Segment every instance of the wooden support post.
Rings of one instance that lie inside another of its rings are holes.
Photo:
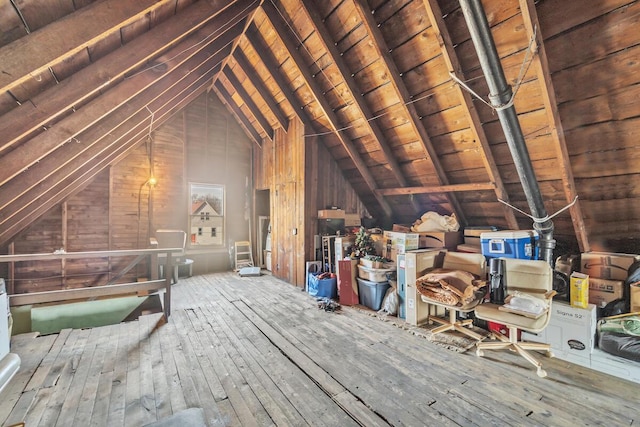
[[[171,290],[173,273],[172,272],[172,253],[167,251],[166,255],[166,259],[164,268],[165,282],[164,308],[164,313],[165,319],[168,323],[171,311]]]
[[[62,249],[66,251],[67,250],[68,228],[68,206],[66,201],[61,204],[61,219]],[[66,259],[61,259],[61,281],[62,289],[66,289]]]

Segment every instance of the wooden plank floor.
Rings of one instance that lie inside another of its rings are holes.
[[[65,330],[53,336],[20,335],[12,340],[13,350],[22,357],[22,368],[0,396],[0,423],[4,426],[24,422],[29,426],[142,426],[188,408],[203,408],[209,426],[356,426],[450,426],[457,425],[569,426],[584,425],[627,426],[640,424],[639,385],[558,360],[542,358],[549,377],[537,378],[534,368],[518,356],[507,351],[491,352],[479,359],[472,350],[463,353],[452,351],[359,309],[347,306],[338,312],[320,310],[313,299],[300,290],[270,276],[242,278],[231,272],[182,279],[173,288],[173,312],[168,324],[164,324],[159,314],[147,315],[134,322],[84,330]]]

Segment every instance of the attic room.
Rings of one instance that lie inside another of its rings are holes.
[[[640,423],[636,398],[640,376],[640,169],[638,138],[640,126],[640,1],[523,0],[0,0],[0,311],[8,310],[0,319],[0,424],[4,426],[249,426],[591,425],[628,426]]]

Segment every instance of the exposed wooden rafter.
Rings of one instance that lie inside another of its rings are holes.
[[[378,186],[375,180],[361,156],[350,141],[345,136],[340,130],[339,122],[334,111],[329,104],[311,73],[292,39],[291,34],[284,19],[272,3],[268,1],[263,4],[263,9],[271,24],[275,30],[304,79],[307,85],[313,94],[315,100],[322,110],[330,125],[330,130],[333,132],[345,149],[369,188],[374,195],[386,217],[390,218],[392,215],[392,209],[388,202],[380,195],[375,192]]]
[[[34,32],[0,49],[3,71],[0,75],[0,93],[11,90],[30,80],[38,80],[40,75],[50,75],[50,67],[72,57],[80,51],[114,34],[119,34],[123,27],[159,10],[175,0],[142,0],[134,2],[127,0],[107,0],[99,2],[94,2],[63,20],[57,21],[39,31]]]
[[[403,187],[409,186],[407,180],[388,143],[386,138],[377,122],[373,119],[374,115],[362,95],[353,77],[353,73],[349,70],[341,54],[336,47],[336,42],[332,38],[316,8],[313,1],[309,0],[302,0],[309,18],[313,26],[323,43],[324,49],[328,52],[329,56],[340,72],[342,78],[349,90],[365,126],[370,134],[374,137],[377,143],[384,155],[384,159],[388,164],[399,185]],[[416,214],[421,214],[421,208],[411,196],[411,202]]]
[[[30,189],[19,193],[18,197],[11,200],[5,211],[12,214],[0,220],[0,244],[5,242],[54,206],[73,194],[83,189],[98,173],[127,156],[139,143],[147,138],[151,125],[158,126],[205,91],[210,80],[219,69],[221,60],[231,52],[228,48],[209,57],[199,65],[195,63],[185,63],[168,78],[162,80],[94,126],[81,135],[83,141],[94,141],[86,144],[85,149],[78,153],[74,145],[68,144],[57,151],[55,156],[49,156],[23,174],[22,180],[37,182]],[[12,181],[6,185],[8,191],[13,194],[22,187],[18,182],[14,190]],[[64,162],[67,157],[71,158],[63,168],[56,168],[56,164]],[[6,201],[4,191],[1,196],[0,205],[5,206]],[[41,178],[45,173],[48,179]]]
[[[262,4],[263,0],[252,0],[251,4],[247,6],[245,10],[248,14],[248,18],[243,29],[242,33],[245,34],[249,27],[253,22],[253,17],[255,13]],[[222,65],[221,69],[212,80],[212,87],[218,79],[220,75],[227,66],[233,55],[241,39],[239,38],[235,40],[235,41],[232,47],[231,55],[224,59]]]
[[[280,127],[281,127],[286,131],[288,127],[288,118],[274,99],[273,96],[260,78],[250,78],[251,82],[277,120]],[[251,64],[242,49],[236,48],[233,54],[235,60],[238,65],[248,77],[257,75],[255,68]]]
[[[534,48],[537,52],[532,59],[534,68],[541,87],[542,96],[551,136],[553,138],[556,155],[560,163],[560,169],[565,197],[567,204],[572,203],[578,197],[563,129],[558,110],[556,97],[543,39],[540,28],[535,5],[533,0],[519,0],[520,8],[522,12],[525,27],[530,38],[535,36]],[[586,252],[590,251],[589,237],[584,222],[584,218],[579,200],[577,200],[570,209],[574,231],[581,251]]]
[[[433,166],[438,177],[440,184],[448,186],[449,182],[444,169],[440,163],[437,153],[415,107],[411,102],[410,95],[391,56],[386,42],[372,15],[369,10],[366,0],[352,0],[355,4],[355,8],[368,33],[374,41],[373,46],[377,54],[384,62],[389,72],[389,81],[397,93],[403,108],[415,133],[418,137],[426,155]],[[445,194],[453,210],[457,216],[461,224],[467,223],[465,214],[455,196],[451,194]]]
[[[271,76],[282,92],[289,104],[308,129],[315,129],[301,104],[291,90],[288,83],[283,75],[279,64],[265,41],[256,25],[252,22],[245,34],[247,40],[269,72]]]
[[[240,97],[248,109],[254,117],[255,120],[265,133],[269,139],[273,141],[274,135],[273,129],[258,106],[247,92],[239,80],[227,64],[223,70],[223,74],[227,80],[235,90],[236,94]]]
[[[127,76],[131,76],[141,68],[153,64],[162,67],[161,60],[156,60],[163,52],[194,34],[201,38],[221,35],[238,21],[241,11],[252,0],[242,0],[224,8],[211,6],[208,2],[198,2],[182,11],[172,19],[164,22],[107,55],[81,69],[71,79],[65,79],[41,92],[33,96],[30,102],[25,102],[0,117],[0,134],[4,136],[0,142],[0,153],[28,136],[32,136],[46,128],[50,127],[50,123],[59,120],[109,88],[119,83]],[[4,63],[7,59],[0,55],[0,62]],[[84,19],[91,20],[86,15]]]
[[[131,150],[149,131],[151,126],[159,126],[167,117],[168,112],[175,112],[177,106],[185,106],[185,100],[193,100],[197,94],[206,90],[206,79],[211,79],[219,68],[220,62],[230,54],[230,45],[239,35],[242,28],[242,20],[247,16],[237,13],[230,15],[220,14],[155,60],[161,67],[149,66],[105,90],[101,97],[85,104],[73,114],[62,118],[50,129],[27,141],[3,156],[4,166],[0,178],[3,190],[0,195],[0,208],[5,214],[0,222],[0,241],[6,241],[56,204],[85,186],[98,173]],[[13,162],[9,157],[19,158],[20,162]],[[222,28],[227,30],[212,38]],[[236,8],[229,8],[232,14]]]
[[[114,245],[144,243],[149,229],[188,218],[186,211],[174,216],[166,212],[167,200],[185,189],[189,180],[201,180],[211,162],[224,158],[255,169],[249,175],[255,188],[274,189],[286,176],[304,185],[305,213],[333,205],[377,219],[380,226],[409,222],[423,211],[454,212],[462,226],[489,225],[513,229],[526,225],[526,217],[518,213],[529,194],[520,183],[519,170],[494,109],[481,103],[488,90],[459,2],[443,0],[52,0],[18,0],[0,7],[0,249],[19,252],[35,248],[72,246],[82,241],[74,226],[101,237],[87,244]],[[634,253],[640,231],[639,152],[635,135],[640,119],[640,85],[637,76],[640,39],[636,30],[640,1],[609,0],[584,8],[580,1],[482,0],[500,63],[517,96],[513,100],[542,203],[550,214],[572,205],[553,218],[557,255],[595,250]],[[130,234],[119,207],[136,211],[135,192],[149,170],[161,179],[145,201],[138,239]],[[313,251],[311,230],[316,230],[316,218],[310,214],[304,221],[305,256]],[[18,280],[16,292],[26,288],[21,278],[28,266],[17,265],[6,277]],[[289,157],[304,158],[305,171],[293,178]],[[77,214],[85,206],[105,218],[93,226],[90,215]],[[182,120],[166,120],[195,99]],[[63,286],[80,286],[81,279],[60,280]],[[61,266],[64,274],[75,270],[71,264]],[[119,162],[112,176],[104,172]],[[450,74],[467,83],[477,96]],[[221,138],[220,125],[228,138]]]
[[[498,199],[509,202],[509,198],[495,161],[480,118],[469,93],[456,84],[455,89],[462,104],[473,135],[480,149],[478,150],[490,180],[496,184],[492,187]],[[423,0],[423,2],[446,64],[449,71],[464,80],[463,71],[458,59],[448,30],[444,21],[440,7],[437,0]],[[502,204],[502,208],[509,228],[518,229],[517,219],[512,209]]]
[[[495,184],[490,182],[486,183],[453,184],[449,185],[434,186],[414,187],[390,188],[376,190],[381,194],[386,195],[399,195],[422,194],[434,194],[438,193],[461,192],[470,191],[495,190]]]
[[[206,57],[228,45],[239,35],[238,25],[217,38],[210,38],[207,43],[201,43],[204,37],[208,35],[210,30],[221,23],[215,19],[209,26],[187,39],[181,44],[166,52],[164,56],[158,58],[158,63],[162,63],[164,71],[159,71],[157,67],[149,67],[114,86],[104,93],[101,98],[88,103],[75,113],[60,121],[59,124],[27,141],[3,156],[7,162],[7,166],[0,171],[0,186],[15,177],[28,167],[34,165],[42,159],[70,141],[80,140],[78,135],[83,131],[110,114],[115,109],[130,102],[131,99],[163,78],[168,72],[184,63],[194,56]],[[177,55],[189,47],[189,55]],[[193,50],[194,42],[198,48]],[[218,19],[225,19],[224,15]]]

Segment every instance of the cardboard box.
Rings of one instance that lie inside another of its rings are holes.
[[[359,214],[355,213],[346,213],[344,217],[345,221],[345,226],[348,227],[361,226],[361,219]]]
[[[623,298],[624,290],[624,281],[620,280],[611,280],[589,277],[589,303],[594,304],[599,307],[603,307],[607,304],[617,299]]]
[[[464,244],[469,245],[480,247],[481,245],[481,233],[486,232],[490,232],[497,231],[497,227],[486,226],[488,227],[469,227],[465,228],[463,233],[464,239]]]
[[[412,325],[418,325],[425,322],[428,319],[430,306],[422,302],[420,298],[421,296],[417,290],[416,285],[416,279],[421,276],[429,269],[442,264],[442,260],[446,251],[435,249],[421,249],[405,252],[404,257],[406,292],[405,301],[406,309],[405,313],[406,317],[406,322]],[[441,313],[434,313],[438,315],[443,315],[444,308]]]
[[[390,259],[395,259],[390,256],[392,254],[391,250],[396,250],[396,254],[406,253],[408,251],[418,249],[419,245],[419,237],[418,233],[405,233],[389,231],[384,231],[384,247],[385,249],[383,255]]]
[[[580,271],[592,277],[614,280],[626,280],[628,273],[628,269],[635,260],[636,255],[600,252],[581,253],[581,266]]]
[[[355,236],[337,236],[334,241],[334,254],[335,258],[334,262],[337,264],[338,261],[344,259],[350,255],[348,252],[350,247],[352,247],[355,243]]]
[[[460,242],[460,232],[419,232],[419,248],[447,248],[453,251]]]
[[[586,309],[573,307],[565,303],[553,301],[551,308],[551,317],[548,325],[542,332],[535,334],[527,332],[522,332],[522,339],[526,341],[539,342],[550,344],[555,357],[586,367],[591,367],[591,354],[594,350],[597,320],[596,306],[591,304]]]
[[[482,249],[479,245],[461,244],[456,246],[456,251],[460,252],[469,253],[482,253]]]
[[[640,284],[638,284],[630,286],[630,312],[640,312]]]
[[[586,308],[589,303],[589,276],[585,274],[577,272],[573,272],[570,278],[570,302],[572,307],[582,308]]]
[[[388,259],[392,260],[395,263],[397,263],[398,255],[400,255],[404,253],[399,254],[397,249],[391,249],[385,248],[383,251],[383,255]]]
[[[392,229],[392,231],[396,232],[407,233],[411,233],[411,225],[401,224],[393,224]]]
[[[617,356],[603,351],[599,349],[595,349],[591,355],[591,368],[598,371],[627,380],[640,383],[640,363],[635,361]]]
[[[371,234],[371,239],[373,243],[376,254],[379,254],[384,255],[385,244],[385,240],[383,234]]]
[[[345,211],[341,209],[326,209],[324,210],[318,210],[318,218],[321,219],[345,219]]]

